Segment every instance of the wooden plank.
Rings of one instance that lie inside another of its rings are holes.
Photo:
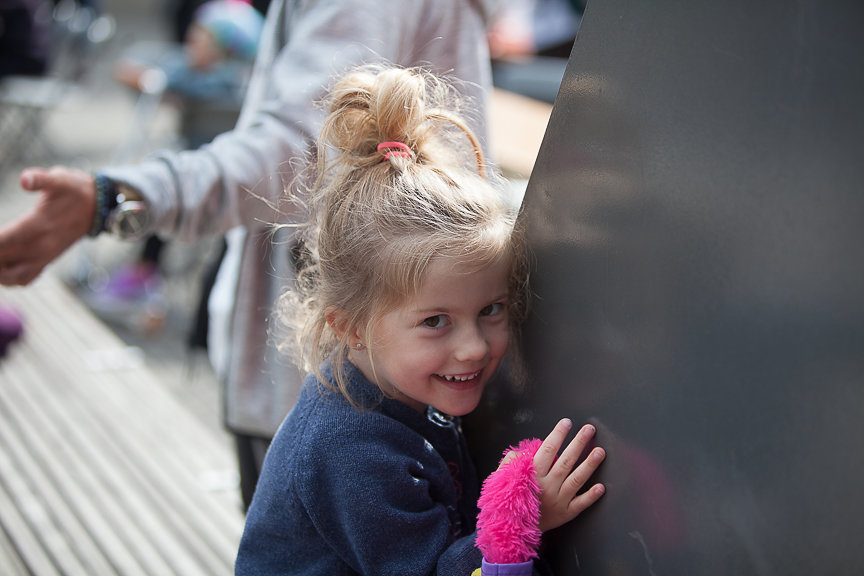
[[[3,567],[19,566],[25,574],[37,574],[41,576],[52,576],[59,573],[52,559],[41,544],[38,537],[32,529],[30,524],[24,517],[22,509],[27,508],[22,501],[16,499],[10,492],[26,491],[26,486],[20,479],[9,481],[0,478],[0,522],[4,536],[4,545],[0,551],[9,556],[3,559]],[[4,451],[0,451],[0,470],[11,470],[11,462],[5,456]]]
[[[108,574],[110,564],[89,536],[85,525],[72,511],[69,502],[86,505],[89,499],[83,495],[75,492],[76,484],[71,482],[53,483],[50,468],[45,466],[46,446],[42,443],[34,443],[22,433],[21,419],[26,419],[26,427],[32,428],[34,424],[43,428],[40,421],[34,418],[34,414],[18,404],[9,401],[12,391],[8,381],[1,391],[4,396],[0,413],[0,440],[5,448],[2,455],[4,460],[0,472],[0,483],[12,488],[19,484],[19,501],[27,497],[32,506],[40,506],[40,513],[47,517],[41,525],[31,518],[29,523],[44,546],[54,549],[58,545],[50,546],[51,541],[68,539],[59,550],[51,552],[64,563],[63,570],[64,574],[87,574],[84,565]],[[53,452],[47,456],[53,459],[59,445],[52,444]],[[80,554],[84,559],[81,563],[70,565]],[[19,406],[12,414],[7,408],[15,405]],[[27,491],[21,496],[22,487]]]
[[[8,576],[29,576],[31,573],[21,560],[15,545],[7,532],[7,527],[12,523],[7,521],[5,522],[0,522],[0,566],[4,568],[4,573]],[[0,484],[0,518],[6,519],[7,515],[16,515],[17,511],[12,505],[4,491],[2,484]]]
[[[81,415],[73,404],[61,403],[69,410],[53,411],[50,399],[43,403],[44,398],[20,393],[26,389],[39,389],[31,384],[42,375],[29,370],[22,370],[4,386],[18,394],[12,405],[21,416],[17,424],[28,429],[18,431],[18,443],[26,443],[25,450],[41,459],[43,466],[38,471],[23,467],[16,470],[20,476],[27,473],[27,482],[40,488],[39,500],[44,501],[52,488],[56,489],[66,507],[85,527],[87,533],[108,563],[117,566],[118,571],[125,574],[146,574],[156,570],[167,571],[167,565],[161,561],[158,552],[140,530],[138,523],[124,513],[127,503],[111,496],[118,490],[110,484],[123,483],[123,479],[111,474],[113,466],[100,455],[95,460],[86,454],[91,448],[81,447],[91,440],[79,423]],[[47,528],[43,526],[34,528],[44,534]],[[16,445],[10,441],[5,447],[12,449]]]
[[[64,574],[230,574],[244,521],[237,490],[214,492],[203,488],[203,477],[233,472],[236,466],[228,438],[205,426],[141,365],[134,363],[105,368],[103,360],[122,357],[128,348],[57,281],[48,277],[25,290],[0,289],[0,298],[22,310],[25,320],[25,337],[0,364],[0,483],[8,489],[0,497],[0,525],[8,538],[0,553],[19,556],[8,563],[23,565],[34,574],[50,574],[52,567]]]

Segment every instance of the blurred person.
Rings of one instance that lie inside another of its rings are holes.
[[[208,112],[239,110],[257,50],[264,21],[263,16],[246,0],[211,0],[199,6],[185,32],[182,46],[165,52],[151,62],[134,56],[121,58],[115,69],[114,76],[120,82],[140,91],[147,91],[146,83],[154,72],[163,80],[165,96],[178,100],[184,118],[204,116],[204,121],[182,121],[181,134],[188,148],[197,148],[216,137],[220,122],[207,123],[211,116]],[[166,243],[156,234],[147,238],[139,259],[114,270],[105,285],[93,290],[82,290],[81,295],[91,308],[111,320],[128,320],[136,309],[146,310],[146,316],[155,320],[147,325],[152,329],[160,327],[159,319],[164,317],[163,278],[160,262]],[[192,330],[199,330],[200,321],[196,321]],[[193,343],[201,339],[193,335]]]
[[[175,42],[182,43],[190,26],[194,20],[196,11],[204,4],[211,0],[167,0],[165,3],[165,12],[171,24],[172,35]],[[251,0],[249,3],[262,15],[266,13],[271,0]]]
[[[185,34],[181,50],[170,50],[152,63],[137,62],[133,59],[122,59],[114,72],[119,81],[141,91],[142,78],[149,71],[155,69],[165,73],[165,93],[189,100],[191,106],[196,101],[210,102],[221,101],[241,103],[251,65],[255,57],[263,25],[263,16],[245,0],[212,0],[200,6]],[[205,142],[191,142],[189,147],[196,147]]]
[[[504,0],[492,20],[488,33],[493,69],[493,84],[497,87],[551,104],[555,101],[581,21],[584,8],[584,0]]]
[[[375,62],[406,66],[424,66],[458,80],[457,87],[471,106],[470,125],[486,146],[486,102],[491,86],[491,72],[485,26],[490,7],[480,0],[416,0],[409,2],[372,3],[361,0],[274,0],[270,5],[252,77],[236,129],[193,151],[165,152],[139,164],[107,167],[94,174],[64,167],[24,169],[20,176],[21,187],[41,195],[33,210],[0,229],[0,284],[28,285],[51,262],[82,237],[108,232],[129,240],[156,233],[172,238],[189,240],[227,232],[228,248],[210,303],[211,329],[208,337],[211,360],[224,383],[225,424],[236,438],[244,503],[250,502],[265,451],[279,424],[297,400],[302,376],[299,369],[281,357],[267,330],[275,301],[293,279],[296,245],[290,227],[273,228],[272,222],[293,224],[307,217],[305,206],[284,200],[284,186],[298,177],[298,160],[314,151],[313,142],[323,120],[323,111],[316,105],[331,77],[355,65]]]
[[[584,6],[584,0],[505,0],[497,12],[489,28],[490,53],[493,60],[509,58],[520,58],[538,55],[568,58],[580,24]]]
[[[14,75],[41,76],[47,72],[49,63],[51,44],[51,18],[52,4],[43,0],[0,0],[0,78]]]

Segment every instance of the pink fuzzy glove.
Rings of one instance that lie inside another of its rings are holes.
[[[480,509],[477,522],[478,530],[476,545],[483,555],[482,576],[515,576],[530,575],[541,537],[539,528],[540,512],[540,488],[535,475],[533,459],[542,442],[539,438],[521,441],[518,446],[509,448],[497,469],[484,481],[478,503]]]

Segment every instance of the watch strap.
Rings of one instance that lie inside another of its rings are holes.
[[[96,237],[106,229],[106,224],[109,214],[117,207],[117,187],[115,182],[103,174],[97,172],[94,176],[95,200],[94,214],[90,230],[88,234],[91,237]]]

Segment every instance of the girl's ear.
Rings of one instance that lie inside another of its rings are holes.
[[[344,311],[334,307],[332,307],[325,310],[325,317],[328,324],[337,336],[341,339],[343,338],[347,325],[347,319]]]
[[[326,320],[328,324],[340,340],[346,341],[350,348],[354,348],[359,344],[363,344],[363,333],[362,329],[358,328],[351,334],[345,334],[349,328],[348,314],[343,310],[334,307],[325,311]]]

